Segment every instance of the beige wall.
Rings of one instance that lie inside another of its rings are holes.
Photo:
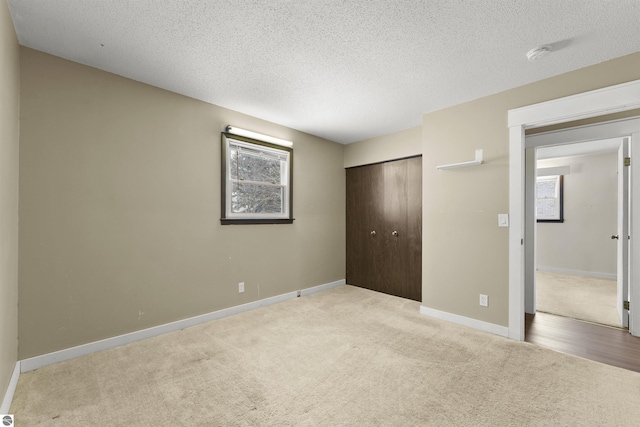
[[[20,191],[21,226],[20,245],[20,358],[25,358],[345,278],[345,183],[343,163],[343,146],[267,122],[22,47],[22,79]],[[294,141],[294,225],[220,225],[220,132],[226,123]],[[246,293],[238,294],[239,281],[244,281]]]
[[[419,155],[422,153],[422,126],[419,126],[391,134],[352,143],[345,146],[344,155],[344,168],[375,163],[412,156]]]
[[[508,228],[498,228],[497,214],[508,212],[508,141],[507,110],[519,107],[629,81],[640,79],[640,52],[610,61],[442,110],[423,115],[423,306],[504,326],[508,326]],[[474,168],[440,171],[435,169],[436,165],[472,160],[476,148],[484,148],[485,164]],[[489,307],[479,307],[479,293],[489,294]]]
[[[602,273],[615,275],[617,268],[617,243],[609,237],[617,232],[617,153],[587,155],[554,159],[538,160],[538,168],[565,166],[570,167],[570,173],[563,178],[564,198],[564,223],[537,223],[536,263],[539,270],[567,270],[588,273]]]
[[[0,5],[0,177],[0,404],[3,398],[18,356],[18,213],[18,176],[20,85],[19,49],[6,0],[1,0]]]

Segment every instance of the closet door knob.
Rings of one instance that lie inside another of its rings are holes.
[[[376,231],[374,230],[369,233],[373,236],[377,235],[376,234]]]
[[[617,235],[613,235],[612,234],[611,239],[617,239],[620,237]]]
[[[398,236],[398,232],[394,230],[392,233],[393,236]]]

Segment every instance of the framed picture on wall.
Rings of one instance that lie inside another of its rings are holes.
[[[550,176],[543,176],[537,177],[536,188],[536,216],[537,222],[557,222],[561,223],[564,221],[563,202],[563,175],[552,175]]]

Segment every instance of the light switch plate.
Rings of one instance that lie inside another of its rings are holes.
[[[498,226],[501,227],[508,227],[509,225],[509,215],[507,214],[498,214]]]

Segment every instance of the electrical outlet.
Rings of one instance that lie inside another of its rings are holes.
[[[488,295],[480,294],[479,302],[480,306],[488,307]]]
[[[243,293],[245,289],[245,287],[244,289],[245,283],[243,282],[239,282],[238,285],[238,291],[239,293]]]

